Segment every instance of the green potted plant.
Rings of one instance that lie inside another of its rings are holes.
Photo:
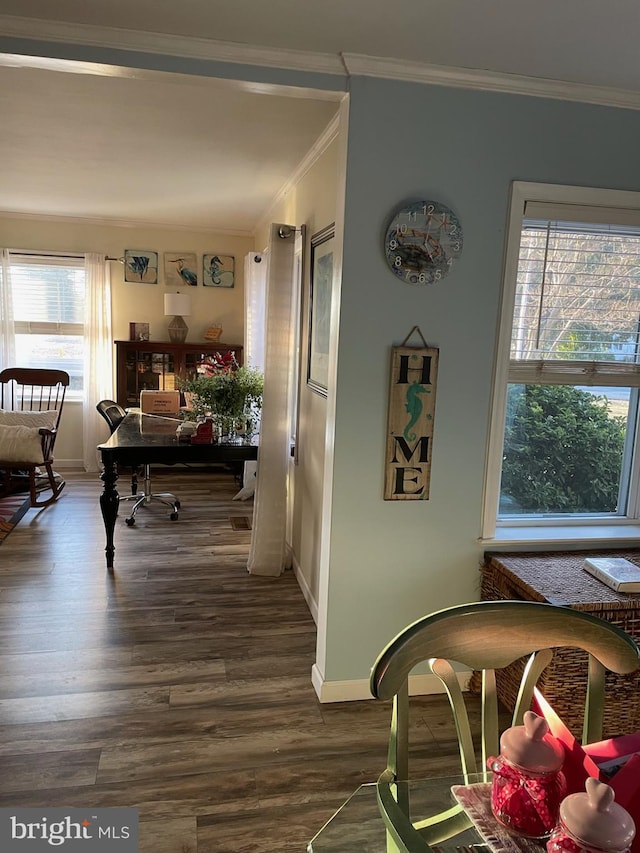
[[[237,365],[236,360],[225,360],[221,359],[199,365],[197,376],[182,383],[189,412],[188,417],[195,419],[211,416],[215,422],[221,436],[233,436],[240,430],[250,434],[255,431],[259,421],[262,404],[264,381],[263,373],[255,368]]]

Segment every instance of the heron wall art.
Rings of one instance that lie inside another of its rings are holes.
[[[198,282],[197,267],[197,257],[195,253],[174,252],[176,253],[164,253],[165,284],[173,286],[197,286]]]

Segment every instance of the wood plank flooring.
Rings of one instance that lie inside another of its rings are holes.
[[[272,580],[248,575],[246,567],[251,531],[232,528],[231,517],[251,518],[252,502],[232,502],[237,487],[231,474],[166,468],[153,473],[155,491],[174,491],[183,503],[179,521],[171,523],[162,504],[140,509],[135,527],[125,527],[123,512],[117,522],[115,574],[105,571],[103,527],[98,502],[102,487],[97,475],[71,474],[58,503],[42,510],[31,509],[0,548],[0,806],[136,806],[140,809],[141,853],[303,853],[310,838],[359,784],[374,781],[385,764],[390,705],[373,701],[320,705],[309,678],[315,657],[316,628],[292,571]],[[413,713],[424,734],[420,756],[432,773],[456,769],[456,736],[440,696],[420,699]]]

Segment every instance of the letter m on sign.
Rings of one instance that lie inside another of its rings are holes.
[[[438,363],[438,349],[430,347],[421,348],[403,346],[392,348],[388,411],[385,469],[385,500],[426,500],[429,494]]]

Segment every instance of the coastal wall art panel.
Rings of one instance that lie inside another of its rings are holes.
[[[198,282],[197,263],[197,257],[195,253],[179,252],[168,253],[164,252],[164,277],[165,285],[174,287],[185,286],[197,286]]]
[[[127,249],[124,253],[124,280],[127,282],[133,282],[153,284],[157,284],[158,280],[158,253],[153,251],[134,249]]]
[[[220,287],[233,288],[235,276],[235,259],[233,256],[221,255],[211,253],[203,255],[203,285],[210,287]]]

